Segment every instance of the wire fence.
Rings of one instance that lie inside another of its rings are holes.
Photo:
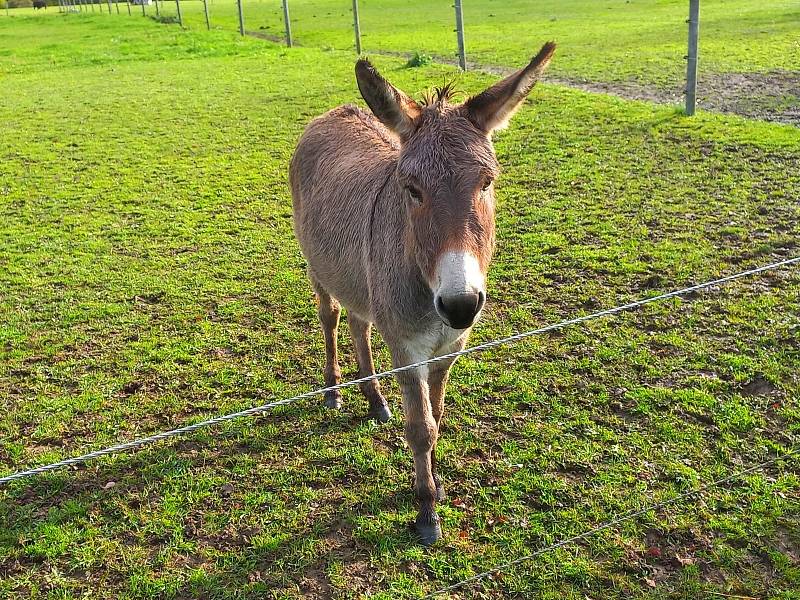
[[[355,386],[371,380],[377,380],[415,369],[440,361],[454,359],[458,357],[484,351],[498,346],[510,344],[533,336],[540,335],[570,326],[636,309],[646,305],[689,294],[778,268],[800,263],[800,256],[798,256],[687,287],[563,321],[553,324],[493,340],[458,351],[399,367],[379,373],[331,386],[313,390],[288,398],[195,423],[171,430],[140,438],[74,457],[0,477],[0,484],[6,484],[14,481],[62,468],[79,464],[105,456],[135,449],[175,437],[185,435],[203,428],[246,417],[250,417],[275,408],[329,392]]]
[[[228,30],[281,43],[347,51],[408,56],[418,61],[439,60],[466,68],[508,69],[519,66],[544,40],[553,39],[560,44],[558,59],[549,67],[548,80],[579,88],[670,104],[682,103],[687,114],[693,114],[695,106],[800,125],[800,50],[796,36],[797,15],[787,0],[729,0],[723,3],[697,0],[667,0],[657,3],[632,3],[622,0],[600,3],[587,0],[529,0],[429,2],[418,0],[125,0],[35,0],[55,4],[61,12],[86,14],[94,12],[148,16],[164,22],[175,22],[186,28]],[[35,2],[31,0],[0,0],[6,7]]]

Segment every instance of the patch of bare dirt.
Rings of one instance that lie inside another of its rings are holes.
[[[698,79],[697,105],[701,109],[718,112],[735,114],[746,117],[800,126],[800,71],[772,71],[764,73],[699,74]],[[683,87],[668,89],[648,86],[635,82],[595,82],[584,80],[547,76],[548,81],[588,91],[615,95],[628,99],[648,101],[663,104],[681,104],[683,100]]]
[[[751,118],[800,126],[800,71],[778,71],[760,73],[698,74],[697,106],[702,110],[734,114]],[[578,78],[560,77],[548,74],[544,77],[547,82],[591,92],[609,94],[632,100],[646,101],[661,104],[679,105],[683,103],[683,83],[673,88],[663,88],[630,81],[602,82]],[[512,68],[468,62],[466,68],[498,75],[507,75],[513,72]],[[435,56],[436,61],[457,66],[457,61],[449,57]],[[410,54],[406,53],[381,51],[375,53],[409,58]]]

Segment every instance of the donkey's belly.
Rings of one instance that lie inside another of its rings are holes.
[[[357,265],[344,263],[340,260],[327,260],[317,253],[315,260],[309,259],[309,272],[311,276],[328,294],[332,296],[347,310],[364,320],[372,321],[367,283],[366,278]],[[359,257],[353,257],[353,262],[357,262]]]

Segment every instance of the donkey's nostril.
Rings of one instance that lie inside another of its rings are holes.
[[[450,326],[455,329],[464,329],[472,325],[476,316],[481,309],[485,300],[485,295],[482,293],[464,293],[451,296],[439,296],[436,300],[436,307],[441,316],[445,318]]]

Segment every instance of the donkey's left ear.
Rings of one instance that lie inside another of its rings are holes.
[[[504,128],[514,113],[520,106],[547,67],[554,53],[556,46],[555,42],[547,42],[525,68],[513,74],[465,102],[463,106],[467,117],[478,129],[489,135],[492,131]]]

